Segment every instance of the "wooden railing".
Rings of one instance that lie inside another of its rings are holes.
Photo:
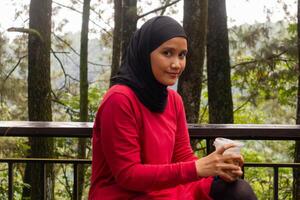
[[[252,140],[300,140],[300,126],[296,125],[248,125],[226,124],[213,124],[201,125],[189,124],[189,131],[191,139],[204,139],[208,140],[217,137],[224,137],[233,139]],[[71,137],[78,138],[82,137],[89,138],[92,136],[92,123],[70,122],[36,122],[4,121],[0,121],[0,137]],[[46,163],[58,163],[73,164],[74,176],[74,184],[73,199],[78,199],[77,170],[77,164],[91,164],[91,160],[85,159],[56,159],[34,158],[30,159],[22,158],[0,158],[0,163],[7,163],[8,167],[8,196],[9,200],[13,199],[13,165],[16,163],[40,163],[43,168]],[[278,200],[278,169],[282,167],[295,168],[300,168],[300,163],[245,163],[245,167],[271,167],[274,171],[273,192],[274,200]],[[46,184],[44,183],[42,190],[42,191],[46,191]],[[44,172],[42,176],[46,176]]]

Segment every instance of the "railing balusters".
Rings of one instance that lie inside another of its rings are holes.
[[[206,139],[206,152],[208,155],[211,150],[210,147],[210,139]]]
[[[74,170],[73,175],[74,179],[73,177],[74,180],[73,191],[73,200],[78,200],[78,165],[79,164],[75,163],[73,165],[73,170]]]
[[[38,158],[0,158],[0,163],[7,163],[8,167],[8,200],[13,200],[13,168],[14,164],[19,163],[35,163],[40,165],[41,169],[40,175],[43,183],[40,187],[41,190],[43,195],[43,199],[47,199],[48,196],[51,200],[53,198],[49,196],[49,192],[51,192],[51,188],[49,188],[49,177],[47,177],[47,164],[63,163],[64,164],[73,164],[74,174],[73,196],[72,199],[77,200],[78,200],[78,187],[79,189],[78,182],[78,165],[81,164],[86,164],[91,165],[91,160],[89,159],[58,159]]]
[[[35,158],[30,159],[26,158],[24,159],[4,158],[0,158],[0,163],[8,163],[8,200],[13,200],[13,168],[15,163],[39,163],[41,167],[41,176],[43,183],[41,187],[43,194],[43,199],[47,199],[47,189],[50,190],[48,187],[47,174],[47,164],[61,163],[68,164],[73,164],[73,179],[74,179],[72,199],[74,200],[78,200],[78,187],[79,189],[78,180],[78,164],[91,164],[91,160],[87,159],[57,159]],[[245,171],[244,168],[247,167],[268,167],[273,168],[274,172],[273,187],[273,199],[278,200],[279,196],[279,168],[300,168],[300,163],[245,163],[242,170]]]
[[[47,181],[46,174],[46,169],[45,165],[46,166],[44,162],[41,162],[40,168],[41,166],[40,171],[41,172],[40,176],[42,180],[43,185],[39,186],[41,187],[41,192],[43,196],[43,200],[44,199],[46,200],[47,198],[46,189],[47,185],[46,187],[47,184],[46,179]]]
[[[278,167],[273,167],[274,171],[274,177],[273,184],[274,192],[273,190],[274,196],[274,200],[278,200]]]
[[[243,173],[241,179],[244,179],[245,171],[245,166],[243,165],[241,170],[242,170]]]
[[[8,198],[9,200],[13,200],[13,162],[8,162]]]

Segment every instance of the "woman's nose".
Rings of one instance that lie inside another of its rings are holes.
[[[171,64],[171,68],[173,69],[177,69],[180,68],[180,65],[178,61],[174,62]]]

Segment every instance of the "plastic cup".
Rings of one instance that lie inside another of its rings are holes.
[[[227,144],[234,144],[235,146],[228,149],[224,151],[223,155],[230,154],[236,154],[240,155],[241,153],[241,149],[244,145],[244,143],[239,141],[227,139],[228,138],[222,138],[218,137],[220,138],[216,138],[213,144],[214,145],[216,149],[218,149]],[[241,164],[239,160],[233,159],[229,159],[224,162],[229,163],[239,166],[241,166]],[[230,173],[232,172],[228,172],[226,173]]]
[[[244,143],[239,141],[232,140],[225,138],[217,137],[219,138],[216,138],[213,144],[214,145],[216,149],[218,149],[227,144],[234,144],[235,146],[230,148],[226,150],[223,154],[239,154],[241,153],[241,149],[244,145]]]

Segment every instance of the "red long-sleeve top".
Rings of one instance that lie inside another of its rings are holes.
[[[183,104],[181,98],[175,91],[168,89],[168,98],[166,107],[163,113],[155,113],[146,108],[138,99],[134,93],[129,87],[122,85],[114,85],[105,95],[97,113],[93,130],[93,148],[92,169],[91,186],[89,194],[90,200],[163,199],[176,199],[180,200],[195,199],[210,199],[209,194],[212,178],[199,178],[196,172],[195,161],[196,159],[190,146],[188,131]]]

